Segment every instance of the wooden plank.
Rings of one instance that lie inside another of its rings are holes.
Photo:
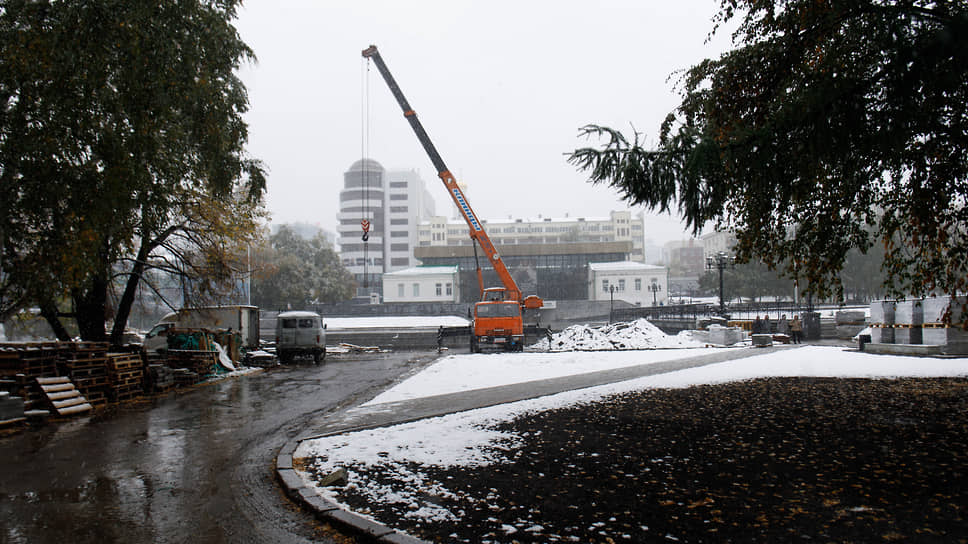
[[[76,389],[72,389],[68,391],[52,392],[47,394],[47,398],[52,401],[56,401],[74,397],[80,394]]]
[[[62,376],[57,377],[40,377],[36,379],[38,384],[43,385],[52,385],[59,384],[70,383],[69,378]]]
[[[61,412],[65,409],[70,407],[86,403],[87,401],[85,398],[78,393],[78,394],[71,398],[66,399],[57,401],[53,401],[52,404],[57,411]]]
[[[46,385],[42,385],[41,388],[44,393],[59,392],[63,391],[76,390],[74,384],[67,382],[69,383],[64,384]]]
[[[70,407],[58,412],[59,415],[73,415],[88,412],[93,410],[93,406],[88,403]]]

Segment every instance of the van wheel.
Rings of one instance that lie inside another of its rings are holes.
[[[318,365],[320,363],[321,359],[321,354],[319,350],[315,350],[313,353],[313,357],[314,363]]]
[[[283,351],[279,353],[279,356],[280,360],[283,364],[287,364],[291,362],[293,357],[292,352],[287,351]]]

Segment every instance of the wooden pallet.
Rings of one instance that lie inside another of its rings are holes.
[[[36,382],[40,388],[57,415],[62,416],[75,415],[92,411],[93,407],[68,378],[63,377],[36,378]]]

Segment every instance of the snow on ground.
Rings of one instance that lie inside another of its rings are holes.
[[[439,360],[418,374],[379,395],[364,406],[505,385],[561,377],[702,355],[723,348],[697,348],[693,349],[625,351],[611,353],[606,358],[583,352],[503,354],[466,354],[449,356]]]
[[[466,326],[470,322],[466,319],[456,316],[380,316],[374,317],[346,318],[342,317],[324,318],[328,330],[336,330],[368,328],[436,328],[442,326]]]
[[[527,413],[583,403],[593,403],[609,395],[652,388],[679,388],[702,384],[714,384],[765,377],[841,377],[845,378],[944,377],[968,376],[968,358],[946,359],[877,355],[835,347],[814,346],[796,347],[791,346],[761,355],[524,401],[444,416],[407,424],[304,441],[295,453],[296,457],[309,458],[310,466],[324,474],[351,462],[363,466],[379,466],[397,485],[369,481],[365,473],[349,468],[350,485],[371,500],[408,505],[412,516],[428,519],[457,519],[459,514],[425,502],[417,492],[445,495],[452,492],[437,483],[424,481],[418,466],[485,466],[502,462],[512,457],[521,439],[512,434],[495,431],[495,425]],[[563,373],[587,372],[589,368],[624,366],[637,357],[638,362],[665,360],[697,354],[697,350],[662,350],[657,351],[623,352],[606,351],[569,354],[503,354],[445,358],[408,381],[405,395],[438,394],[449,380],[457,380],[457,369],[467,376],[458,387],[473,388],[475,379],[481,388],[493,383],[491,376],[499,373],[506,384],[535,379],[535,366],[556,367]],[[337,502],[340,498],[331,488],[316,488],[319,493]],[[300,472],[307,485],[314,485],[309,473]]]

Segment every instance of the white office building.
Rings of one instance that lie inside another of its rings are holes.
[[[386,170],[376,160],[364,159],[354,163],[344,175],[344,187],[340,192],[340,211],[338,215],[340,256],[345,267],[355,275],[358,283],[357,297],[382,292],[382,274],[411,267],[418,264],[413,255],[413,249],[418,243],[418,224],[435,215],[434,202],[423,180],[415,170]],[[368,240],[363,240],[363,221],[368,221]]]

